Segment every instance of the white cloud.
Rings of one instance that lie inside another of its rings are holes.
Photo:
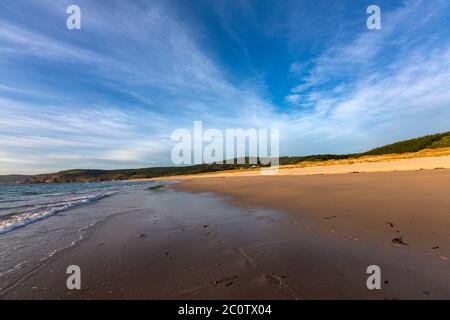
[[[287,155],[323,152],[354,152],[407,135],[411,126],[423,126],[416,133],[445,129],[450,115],[448,106],[450,87],[448,38],[442,37],[439,42],[424,39],[424,33],[414,32],[427,26],[444,7],[443,2],[435,3],[430,10],[420,10],[425,2],[413,0],[412,7],[406,6],[383,16],[383,31],[379,33],[365,32],[349,37],[349,42],[333,43],[310,64],[294,62],[289,70],[297,76],[309,71],[286,95],[285,101],[294,107],[283,113],[267,99],[260,83],[247,85],[231,82],[229,76],[197,40],[202,38],[201,31],[185,24],[161,3],[148,3],[141,7],[132,2],[118,2],[106,11],[103,3],[82,1],[83,15],[84,41],[63,37],[59,32],[34,30],[31,25],[21,26],[3,22],[0,35],[7,50],[0,50],[2,83],[0,87],[0,163],[0,173],[49,171],[77,167],[110,168],[170,164],[170,131],[180,127],[191,128],[194,120],[203,120],[205,128],[270,127],[276,126],[281,129],[281,152]],[[32,57],[37,63],[70,62],[79,67],[83,83],[96,94],[97,84],[114,92],[109,95],[90,98],[90,91],[71,95],[43,83],[31,80],[23,86],[5,71],[15,70],[22,56]],[[112,96],[117,93],[134,101],[119,106]],[[53,1],[44,1],[51,8],[52,17],[58,13]],[[410,21],[417,24],[413,27],[407,27]],[[384,54],[392,47],[392,55]]]
[[[293,104],[298,104],[301,100],[301,95],[297,94],[291,94],[287,96],[286,96],[285,100],[290,103]]]

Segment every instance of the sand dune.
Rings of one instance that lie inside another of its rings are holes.
[[[448,151],[447,149],[443,155],[433,156],[423,156],[417,157],[417,154],[401,155],[393,155],[365,157],[359,159],[339,160],[335,160],[319,162],[307,162],[296,165],[284,166],[280,166],[276,174],[278,176],[299,176],[310,175],[333,174],[358,173],[401,171],[432,170],[433,169],[450,169],[450,155],[447,155]],[[219,177],[249,177],[261,175],[261,170],[257,169],[247,170],[244,169],[240,170],[234,170],[211,173],[167,177],[165,180],[180,180]],[[154,178],[146,180],[161,180],[161,178]],[[419,153],[419,155],[426,155],[426,153]]]

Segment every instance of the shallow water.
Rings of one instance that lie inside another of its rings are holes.
[[[88,214],[84,211],[70,210],[82,206],[88,206],[99,200],[116,194],[125,193],[138,189],[144,189],[162,183],[160,182],[103,182],[101,183],[45,184],[25,185],[0,185],[0,284],[2,277],[10,276],[14,273],[22,273],[36,265],[36,261],[46,260],[59,251],[73,245],[82,238],[88,228],[111,215],[112,211],[93,211]]]
[[[0,234],[6,233],[25,226],[36,221],[47,218],[55,214],[80,205],[90,203],[118,192],[155,183],[131,182],[103,182],[101,183],[84,183],[62,184],[43,184],[21,185],[0,185]]]

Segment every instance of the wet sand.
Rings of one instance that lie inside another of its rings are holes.
[[[89,230],[83,240],[42,264],[0,294],[1,299],[307,299],[450,299],[450,196],[450,169],[424,171],[375,173],[292,177],[288,176],[198,179],[151,191],[140,190],[102,200],[93,205],[74,210],[114,210],[114,214]],[[370,291],[366,286],[366,268],[373,264],[381,266],[383,289]],[[66,286],[66,267],[73,264],[79,265],[82,273],[82,290],[68,290]]]
[[[450,299],[450,170],[444,169],[411,171],[300,176],[264,176],[240,178],[209,178],[189,180],[175,186],[176,190],[195,192],[213,192],[227,197],[232,204],[242,207],[262,207],[275,209],[287,213],[293,224],[298,226],[299,232],[305,231],[324,236],[329,235],[336,241],[348,241],[349,245],[346,250],[358,247],[373,251],[373,263],[381,266],[397,265],[401,273],[411,273],[411,266],[415,264],[421,268],[421,276],[431,279],[436,276],[436,286],[445,288],[446,293],[440,297]],[[387,284],[395,283],[401,276],[397,273]],[[410,281],[416,284],[419,277],[413,277]],[[431,290],[424,289],[422,294],[429,295]],[[404,255],[408,255],[411,260],[407,259]]]

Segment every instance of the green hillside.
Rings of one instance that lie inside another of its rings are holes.
[[[408,140],[377,148],[362,154],[365,155],[379,155],[395,153],[399,154],[413,152],[417,152],[424,149],[431,148],[437,148],[450,147],[450,132],[445,132],[447,133],[436,134]]]
[[[104,181],[123,180],[149,178],[189,174],[213,172],[254,167],[256,165],[248,164],[248,157],[245,164],[207,164],[179,167],[161,167],[134,169],[114,170],[95,170],[85,169],[69,170],[51,174],[44,174],[24,177],[20,182],[29,183],[62,183],[81,182]],[[403,141],[377,148],[363,153],[355,154],[334,155],[330,154],[305,156],[299,157],[280,157],[280,165],[288,165],[297,164],[306,161],[321,161],[357,158],[370,155],[398,154],[414,152],[429,148],[439,148],[450,147],[450,132],[446,132]],[[258,163],[257,167],[262,166]]]
[[[445,132],[447,133],[434,134],[399,142],[373,149],[369,151],[361,153],[354,154],[332,155],[334,154],[315,155],[299,157],[280,157],[280,164],[287,165],[297,164],[306,161],[318,161],[335,160],[357,158],[364,156],[370,156],[390,154],[399,154],[417,152],[426,149],[432,149],[450,147],[450,132]]]

